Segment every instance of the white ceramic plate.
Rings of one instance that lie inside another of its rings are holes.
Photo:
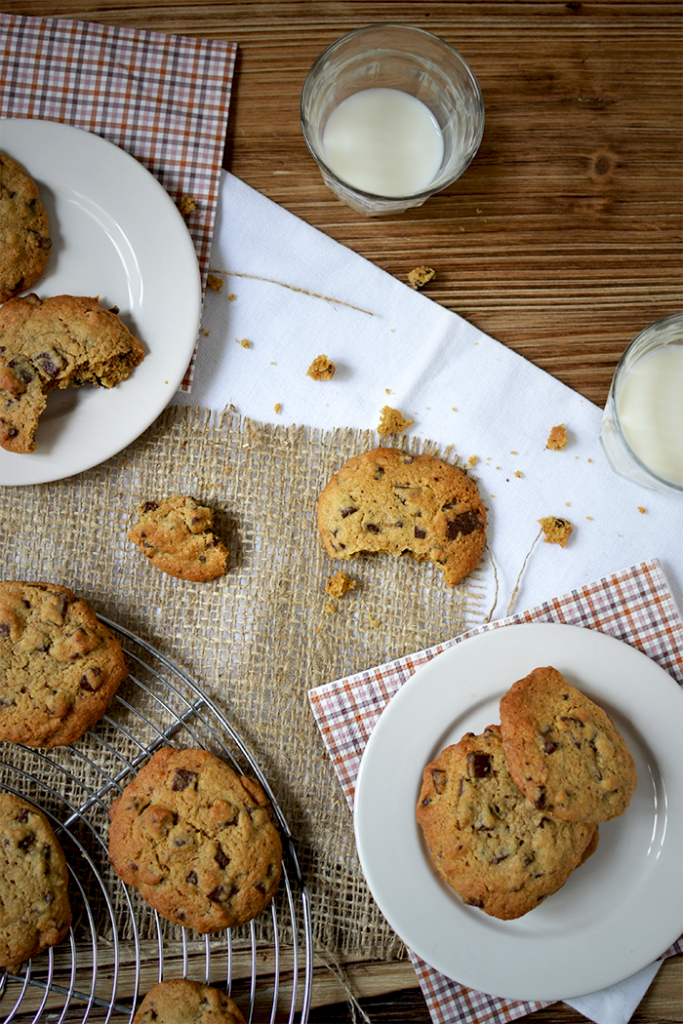
[[[598,631],[557,624],[506,626],[480,634],[448,649],[419,670],[390,701],[370,737],[359,770],[354,813],[357,848],[367,883],[385,917],[410,949],[443,974],[482,992],[520,1000],[559,1000],[593,992],[628,977],[657,958],[683,932],[683,758],[683,691],[665,671],[637,650]],[[424,766],[447,745],[499,721],[499,699],[514,681],[543,665],[553,665],[572,683],[605,708],[623,735],[636,762],[640,782],[626,814],[600,826],[599,850],[571,876],[563,888],[527,915],[514,921],[500,921],[464,904],[437,876],[414,816]]]
[[[138,437],[169,403],[184,376],[197,338],[201,309],[201,282],[194,245],[180,213],[162,185],[132,156],[99,136],[61,123],[32,119],[0,119],[0,148],[21,163],[36,182],[48,213],[53,243],[47,270],[31,290],[42,297],[60,294],[97,296],[104,307],[118,306],[122,320],[144,345],[146,356],[127,381],[110,390],[88,386],[52,392],[37,429],[37,452],[24,456],[0,450],[0,483],[8,485],[33,484],[56,480],[81,472],[113,456]]]

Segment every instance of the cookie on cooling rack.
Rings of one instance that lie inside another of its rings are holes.
[[[469,732],[457,743],[444,749],[436,759],[425,767],[416,813],[437,872],[467,905],[479,908],[489,915],[504,920],[518,918],[533,909],[562,886],[573,872],[597,847],[597,824],[559,821],[537,809],[516,786],[509,774],[498,726],[490,726],[479,737]]]
[[[269,801],[257,781],[238,775],[227,763],[205,749],[177,749],[169,747],[157,751],[113,804],[110,812],[109,857],[116,873],[126,883],[138,889],[147,902],[168,920],[205,934],[240,925],[255,917],[271,900],[277,889],[281,870],[282,844],[277,830],[271,821]]]
[[[138,506],[138,519],[127,533],[128,538],[137,545],[156,567],[171,576],[195,582],[206,582],[226,573],[228,551],[222,541],[212,532],[214,510],[200,505],[194,498],[177,496],[158,501],[147,501]]]
[[[21,964],[62,940],[70,928],[72,917],[68,895],[68,870],[62,849],[45,815],[31,804],[12,794],[0,793],[0,966],[16,974]]]
[[[53,747],[72,743],[100,719],[121,682],[129,673],[120,643],[97,618],[93,609],[69,589],[57,584],[42,582],[0,581],[0,739],[33,747]]]
[[[140,1004],[133,1020],[133,1024],[207,1024],[245,1024],[245,1019],[235,1002],[222,991],[202,983],[185,979],[172,979],[158,983],[151,989]]]
[[[510,688],[500,701],[501,734],[511,776],[517,785],[538,808],[561,820],[598,822],[609,820],[624,813],[637,786],[637,774],[635,764],[623,738],[607,713],[584,694],[567,682],[559,671],[549,666],[537,668]]]
[[[51,246],[48,218],[36,185],[23,166],[4,153],[0,152],[0,302],[4,302],[18,293],[31,287],[43,273],[48,262]]]
[[[347,559],[363,552],[398,555],[409,553],[418,560],[428,560],[441,567],[447,585],[453,586],[477,567],[486,539],[486,512],[475,484],[463,471],[428,454],[412,455],[398,449],[381,447],[352,458],[333,476],[320,495],[317,512],[318,525],[327,554],[334,559]]]

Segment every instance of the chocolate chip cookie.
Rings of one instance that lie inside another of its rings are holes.
[[[560,888],[597,845],[597,828],[596,824],[559,821],[535,807],[516,786],[509,773],[498,726],[493,725],[478,736],[468,732],[458,743],[446,748],[425,768],[416,813],[437,872],[467,905],[479,908],[489,915],[501,919],[514,919],[527,913]]]
[[[88,604],[63,585],[41,582],[0,581],[0,739],[33,747],[51,747],[73,743],[102,716],[110,700],[128,673],[120,643],[98,619]]]
[[[101,308],[96,298],[61,295],[42,300],[33,294],[11,299],[0,308],[0,445],[8,451],[27,454],[35,451],[35,436],[39,418],[45,407],[47,394],[53,390],[90,384],[111,388],[128,378],[135,367],[143,361],[144,349],[118,316],[118,310]]]
[[[397,449],[381,447],[349,460],[329,482],[320,496],[317,511],[318,525],[326,551],[331,558],[348,559],[362,552],[373,552],[397,555],[408,553],[418,560],[428,560],[441,567],[447,585],[453,586],[477,567],[486,539],[486,513],[475,484],[463,471],[430,455],[411,455]]]
[[[43,273],[48,262],[51,246],[48,218],[36,184],[23,167],[5,153],[0,152],[0,303],[31,287]]]
[[[270,902],[277,889],[281,870],[282,850],[279,834],[271,821],[269,802],[257,781],[236,774],[229,765],[205,749],[178,749],[167,747],[157,752],[113,804],[110,812],[109,857],[115,871],[124,882],[137,888],[150,905],[168,920],[206,934],[242,924],[256,916]]]
[[[156,567],[174,577],[196,582],[204,582],[225,574],[227,565],[228,551],[223,543],[212,531],[214,514],[211,509],[200,505],[193,497],[172,497],[158,502],[149,500],[138,507],[138,520],[127,533],[128,538],[137,545]]]
[[[513,685],[500,701],[501,734],[512,779],[538,809],[561,820],[596,822],[612,819],[626,811],[637,784],[637,774],[634,762],[623,738],[607,713],[580,691],[566,682],[562,674],[551,666],[536,669]]]
[[[138,1009],[133,1020],[133,1024],[219,1024],[245,1024],[245,1019],[235,1002],[222,991],[202,983],[185,979],[169,979],[154,986],[145,997]]]
[[[68,895],[68,870],[62,849],[45,815],[31,804],[12,794],[0,793],[0,966],[15,974],[24,962],[61,941],[69,930],[72,918]]]

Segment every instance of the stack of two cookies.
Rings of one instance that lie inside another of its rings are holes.
[[[568,682],[552,667],[538,668],[512,686],[500,702],[501,724],[488,727],[479,737],[470,732],[425,767],[416,813],[438,874],[467,903],[498,919],[515,919],[527,913],[563,886],[573,871],[596,850],[598,842],[598,824],[624,813],[638,784],[635,765],[622,736],[606,712]]]

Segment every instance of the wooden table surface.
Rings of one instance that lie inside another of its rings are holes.
[[[365,3],[357,0],[280,0],[241,2],[183,2],[175,0],[0,0],[0,11],[72,18],[236,41],[239,47],[224,165],[251,186],[400,279],[421,263],[437,270],[426,293],[602,406],[617,359],[629,341],[647,324],[683,308],[683,154],[681,122],[683,87],[682,7],[680,1],[446,0]],[[382,21],[409,23],[439,34],[463,54],[480,82],[486,107],[486,127],[480,151],[462,179],[418,209],[390,218],[367,219],[340,204],[324,186],[299,130],[299,96],[308,67],[327,44],[353,28]],[[348,981],[372,1021],[430,1021],[410,963],[358,964],[347,967]],[[675,957],[665,964],[632,1020],[652,1024],[683,1021],[683,957]],[[316,971],[311,1021],[330,1023],[355,1020],[333,975]],[[586,1020],[561,1003],[528,1019],[536,1024]]]

